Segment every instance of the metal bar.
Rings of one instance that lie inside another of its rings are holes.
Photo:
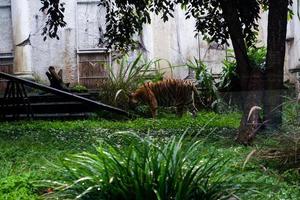
[[[5,5],[0,5],[0,8],[10,8],[12,6],[9,4],[3,4]]]
[[[7,98],[7,97],[11,83],[9,80],[7,83],[7,86],[5,90],[4,97],[3,96],[4,99]]]
[[[10,95],[11,81],[9,81],[8,80],[7,85],[3,99],[3,110],[5,111],[5,108],[8,107],[7,103]],[[4,119],[6,115],[6,113],[4,113],[3,116]]]
[[[16,98],[15,97],[16,105],[16,118],[19,118],[20,114],[19,112],[20,112],[21,105],[21,101],[23,101],[22,95],[19,87],[19,83],[17,82],[15,82]]]
[[[108,49],[93,49],[85,50],[79,49],[78,51],[77,49],[77,54],[86,54],[101,53],[108,53],[109,52]]]
[[[21,89],[20,83],[16,83],[16,85],[18,96],[19,97],[18,104],[19,108],[24,107],[27,112],[26,107],[25,101],[22,90]],[[28,114],[27,117],[29,117]]]
[[[77,0],[77,4],[95,4],[95,3],[99,4],[99,0]]]
[[[105,62],[105,63],[109,63],[108,62],[107,60],[88,60],[84,61],[79,61],[79,63],[87,63],[91,62],[91,63],[95,62],[99,62],[101,64]]]
[[[80,77],[80,79],[108,79],[108,76],[92,76],[90,77]]]
[[[78,50],[79,52],[84,51],[82,52],[87,51],[100,51],[111,52],[111,50],[104,47],[105,48],[101,47],[103,48],[87,48],[83,49],[85,48],[79,49]]]
[[[34,114],[33,114],[30,102],[25,88],[23,83],[22,85],[21,83],[21,88],[23,92],[24,96],[24,100],[26,101],[27,105],[27,114],[30,115],[31,118],[35,117],[34,116]]]
[[[88,106],[92,106],[92,107],[105,110],[111,112],[129,117],[133,117],[129,113],[121,109],[111,106],[83,97],[67,92],[53,88],[52,88],[48,86],[37,83],[24,79],[16,77],[12,75],[1,72],[0,73],[0,77],[13,81],[17,81],[25,85],[51,93],[59,96],[73,99],[82,103]]]
[[[12,81],[11,94],[12,96],[11,97],[13,113],[13,116],[14,120],[16,116],[15,112],[16,113],[14,109],[16,108],[15,97],[15,81]]]
[[[7,84],[3,98],[3,100],[1,104],[2,115],[1,113],[2,118],[5,118],[6,114],[5,113],[6,101],[10,86],[11,82],[9,81],[8,80]]]
[[[6,55],[8,56],[4,55],[0,55],[0,59],[13,59],[14,57],[15,56]]]

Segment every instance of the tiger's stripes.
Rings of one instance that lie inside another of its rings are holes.
[[[198,95],[197,90],[192,81],[175,79],[168,79],[156,83],[148,82],[139,87],[135,92],[130,94],[129,101],[131,107],[137,106],[135,105],[140,102],[144,103],[149,104],[152,114],[154,119],[157,115],[157,110],[158,106],[168,107],[172,106],[176,106],[176,114],[181,117],[183,113],[186,108],[192,112],[194,118],[197,110],[194,104],[194,98],[195,94]]]

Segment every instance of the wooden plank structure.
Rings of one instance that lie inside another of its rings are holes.
[[[0,60],[0,72],[8,73],[9,74],[13,73],[12,68],[13,70],[12,64],[5,63],[8,62],[2,58]],[[1,79],[0,77],[0,92],[4,92],[8,81],[4,79]]]
[[[130,118],[133,117],[129,113],[121,109],[111,106],[102,103],[94,100],[88,99],[88,98],[57,89],[25,79],[19,78],[13,75],[1,72],[0,73],[0,78],[5,79],[9,81],[6,88],[0,107],[2,111],[9,106],[13,107],[11,115],[12,114],[14,118],[18,118],[18,114],[17,111],[21,109],[26,110],[27,116],[30,118],[34,116],[30,100],[28,97],[24,86],[26,86],[44,91],[45,92],[67,99],[75,103],[80,103],[90,110],[96,111],[100,111],[104,110],[109,112]],[[5,115],[5,111],[0,114]],[[80,107],[80,104],[76,105]]]

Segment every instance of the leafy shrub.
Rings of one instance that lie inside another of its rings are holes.
[[[220,82],[218,83],[218,87],[222,89],[232,89],[233,85],[231,82],[234,78],[238,78],[236,73],[236,69],[237,65],[233,50],[229,49],[228,51],[227,49],[227,56],[225,60],[223,62],[223,67],[222,69]],[[265,66],[267,49],[264,47],[250,47],[252,48],[248,48],[247,54],[249,58],[250,62],[250,65],[254,68],[263,71],[265,70]]]
[[[58,181],[47,181],[54,189],[54,193],[47,195],[51,198],[60,198],[64,199],[69,198],[92,199],[167,199],[227,199],[240,188],[232,182],[234,178],[226,173],[225,167],[228,160],[221,158],[216,159],[213,154],[209,155],[199,155],[199,150],[202,144],[198,141],[189,143],[185,141],[185,135],[178,139],[174,137],[169,138],[166,143],[158,142],[148,138],[144,139],[138,137],[130,134],[132,137],[126,137],[130,143],[129,147],[124,148],[104,142],[100,147],[96,148],[96,153],[89,153],[85,152],[68,157],[63,162],[63,168],[58,168],[61,172],[63,178],[62,182]]]
[[[0,199],[10,200],[14,200],[18,199],[23,200],[33,199],[37,199],[37,195],[34,194],[34,188],[32,184],[29,179],[30,175],[25,175],[23,176],[9,176],[5,178],[0,179]]]
[[[144,82],[148,81],[155,82],[161,81],[164,79],[165,73],[166,71],[164,70],[169,70],[170,72],[170,76],[172,79],[173,75],[173,68],[176,67],[172,65],[168,60],[164,59],[158,59],[153,61],[151,69],[144,75]],[[162,67],[161,64],[162,60],[165,64],[166,62],[166,66]]]
[[[87,92],[88,92],[88,89],[83,85],[78,84],[76,85],[73,87],[72,87],[71,91],[74,92],[82,93]]]
[[[299,114],[300,106],[299,102],[298,97],[295,96],[295,91],[294,88],[292,94],[287,94],[284,96],[283,97],[283,101],[284,103],[282,104],[283,108],[282,116],[283,118],[282,129],[286,132],[292,133],[300,131],[299,126],[300,128],[300,116]]]
[[[249,57],[251,66],[255,68],[261,70],[259,71],[264,71],[266,66],[266,57],[267,49],[264,47],[257,47],[255,48],[249,48],[247,53]]]
[[[214,79],[212,75],[212,73],[208,68],[201,60],[197,60],[195,57],[194,60],[190,60],[187,62],[187,66],[191,69],[195,71],[195,77],[197,80],[199,87],[199,94],[201,99],[201,103],[206,107],[208,108],[212,106],[213,102],[217,99],[217,88],[216,88]]]
[[[220,81],[216,85],[220,93],[220,97],[219,102],[223,102],[223,105],[219,103],[217,106],[222,109],[222,105],[227,111],[229,105],[231,109],[241,108],[240,95],[239,90],[240,92],[239,78],[236,72],[237,64],[233,50],[227,50],[227,54],[226,58],[223,62],[222,73],[221,71]],[[253,70],[257,70],[262,73],[265,69],[266,54],[267,50],[265,47],[250,47],[247,51],[248,57]]]
[[[230,87],[231,86],[231,82],[233,78],[237,77],[236,70],[236,62],[231,60],[225,59],[223,62],[222,70],[221,73],[220,80],[218,84],[218,88],[222,89],[226,89]],[[229,51],[228,49],[227,51]]]
[[[108,80],[102,85],[101,89],[102,91],[100,95],[100,100],[109,104],[113,104],[114,106],[118,106],[126,109],[128,99],[127,98],[127,94],[135,90],[138,86],[140,84],[149,79],[149,72],[152,67],[160,60],[155,60],[147,61],[143,59],[142,54],[139,54],[133,61],[129,61],[129,56],[125,55],[120,59],[117,60],[116,63],[117,66],[107,66],[108,76]],[[118,91],[122,91],[118,97],[117,101],[114,100]],[[159,73],[155,78],[160,75]]]

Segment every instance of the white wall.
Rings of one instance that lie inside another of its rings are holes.
[[[34,75],[42,79],[46,80],[46,76],[45,73],[50,65],[63,69],[64,75],[66,82],[73,82],[77,80],[77,76],[76,45],[76,33],[75,29],[76,25],[75,20],[76,19],[75,15],[76,1],[72,0],[64,0],[66,9],[65,18],[67,25],[65,28],[59,30],[58,33],[60,40],[52,39],[49,38],[45,41],[43,41],[43,36],[41,36],[42,29],[46,20],[46,15],[39,11],[41,5],[40,0],[31,0],[30,4],[31,14],[30,18],[31,24],[31,32],[33,35],[31,39],[32,51],[33,59],[33,67]]]
[[[183,64],[195,57],[198,59],[199,57],[211,68],[213,73],[220,73],[221,69],[222,61],[225,57],[225,51],[212,48],[204,41],[200,38],[195,38],[195,20],[191,19],[186,20],[184,13],[179,7],[177,7],[174,14],[174,18],[165,23],[161,20],[159,16],[152,15],[152,24],[147,26],[143,33],[143,39],[147,50],[150,51],[148,54],[152,58],[162,58],[170,61],[175,66]],[[184,78],[188,75],[188,71],[186,67],[176,67],[174,73],[174,78]],[[164,66],[167,66],[166,62]]]
[[[295,14],[293,18],[288,24],[287,39],[286,60],[285,73],[286,77],[292,80],[292,81],[296,81],[296,74],[291,75],[288,71],[289,69],[293,69],[297,68],[300,69],[300,20],[298,16],[297,15],[297,6],[300,6],[296,1],[295,1],[293,5],[293,10],[294,14]]]

